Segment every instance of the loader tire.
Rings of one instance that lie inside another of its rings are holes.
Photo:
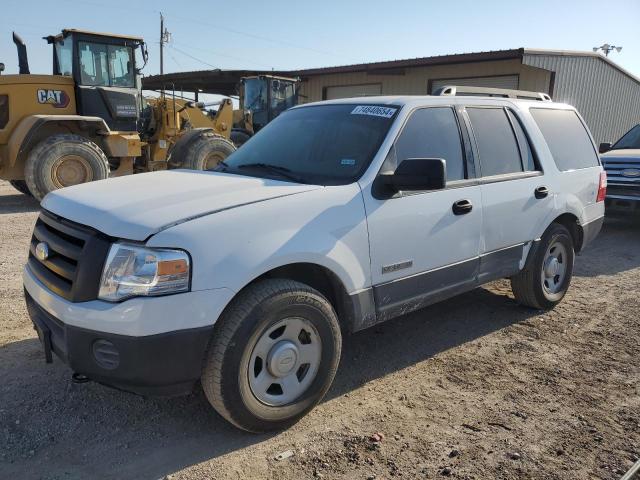
[[[8,182],[15,188],[15,189],[24,194],[28,196],[32,196],[32,195],[25,181],[23,180],[12,180]]]
[[[205,132],[190,142],[184,151],[184,155],[182,159],[177,159],[181,168],[197,170],[212,170],[217,167],[219,163],[225,159],[237,149],[232,142],[212,132]]]
[[[45,139],[32,149],[27,159],[25,167],[25,180],[30,191],[36,199],[42,200],[47,193],[57,189],[82,183],[105,179],[109,176],[109,165],[107,157],[98,145],[86,138],[79,135],[69,134],[58,134]]]
[[[241,130],[233,130],[230,135],[230,139],[234,144],[238,149],[251,138],[251,135],[245,131]]]

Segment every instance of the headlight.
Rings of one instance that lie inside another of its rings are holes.
[[[111,247],[102,274],[99,292],[99,299],[110,301],[119,301],[126,298],[136,296],[151,296],[189,291],[190,273],[190,261],[187,252],[176,250],[148,248],[126,243],[115,243]]]

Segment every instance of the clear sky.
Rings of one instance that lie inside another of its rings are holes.
[[[259,1],[255,0],[227,1],[212,0],[176,1],[155,0],[2,0],[2,14],[0,18],[0,60],[6,64],[6,73],[17,73],[17,54],[11,39],[11,30],[18,32],[26,42],[32,73],[51,73],[51,47],[40,37],[57,33],[63,28],[77,28],[143,36],[149,44],[150,61],[143,73],[149,75],[159,73],[159,11],[163,12],[173,39],[165,53],[165,72],[200,70],[216,67],[226,69],[293,69],[520,47],[583,50],[608,43],[624,47],[621,53],[613,52],[609,58],[640,77],[640,0],[576,1],[548,0],[470,1],[385,0]]]

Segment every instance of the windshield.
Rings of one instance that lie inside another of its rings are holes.
[[[250,78],[245,80],[244,85],[244,99],[245,109],[254,112],[266,110],[267,104],[267,100],[266,81],[259,78]]]
[[[619,140],[613,145],[612,149],[640,149],[640,124],[637,125],[628,132]]]
[[[315,106],[293,109],[285,112],[258,133],[239,149],[226,159],[225,163],[219,167],[219,171],[312,184],[329,185],[344,185],[357,180],[370,163],[385,137],[399,108],[395,106],[340,104]]]
[[[53,73],[56,74],[70,76],[72,75],[72,41],[69,39],[63,39],[56,42],[54,47],[57,61],[57,70]]]

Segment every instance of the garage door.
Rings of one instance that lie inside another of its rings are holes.
[[[431,86],[432,88],[430,94],[441,87],[449,85],[485,87],[508,89],[518,89],[519,81],[519,75],[506,75],[504,76],[491,76],[472,78],[457,78],[433,80]]]
[[[333,99],[381,95],[381,84],[376,84],[349,85],[341,86],[336,86],[326,87],[325,95],[325,99],[329,100]]]

